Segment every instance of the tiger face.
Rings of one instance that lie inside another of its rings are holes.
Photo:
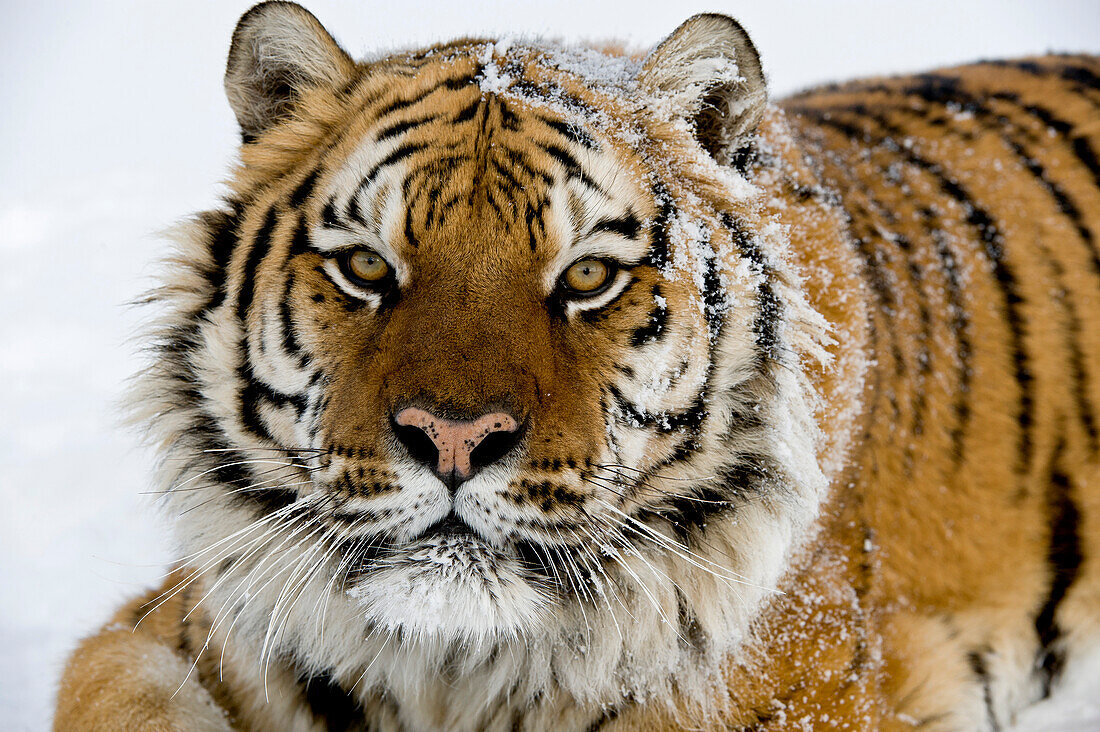
[[[592,67],[593,53],[503,42],[462,42],[364,64],[353,63],[309,14],[289,3],[261,4],[243,18],[235,36],[225,83],[245,138],[228,211],[206,216],[185,340],[173,325],[154,389],[173,384],[172,429],[164,439],[195,458],[170,479],[195,489],[173,492],[184,542],[204,564],[216,620],[241,617],[240,629],[325,668],[375,641],[400,647],[555,637],[597,624],[662,623],[637,637],[678,647],[686,633],[716,659],[722,650],[704,639],[737,642],[727,625],[744,621],[778,576],[794,527],[809,520],[822,480],[814,455],[811,405],[784,319],[803,308],[802,323],[816,322],[767,250],[784,240],[733,163],[748,152],[766,98],[756,52],[735,22],[720,16],[698,16],[644,60],[602,55],[604,68]],[[330,613],[354,640],[334,646],[317,617]]]
[[[355,588],[383,608],[392,607],[392,588],[415,576],[410,592],[446,593],[484,611],[458,615],[509,629],[534,618],[560,586],[549,553],[570,551],[602,534],[609,510],[622,508],[613,491],[624,493],[638,481],[632,474],[646,451],[674,446],[675,440],[616,434],[628,425],[607,416],[628,385],[626,375],[676,380],[665,399],[674,407],[702,386],[704,366],[690,358],[698,324],[671,325],[669,299],[684,300],[687,293],[666,281],[650,259],[655,211],[636,164],[587,132],[570,133],[564,122],[482,93],[474,69],[459,67],[435,90],[397,87],[412,103],[386,116],[369,109],[360,134],[302,208],[303,253],[287,261],[284,277],[297,283],[286,302],[275,289],[256,321],[276,322],[282,305],[297,315],[286,330],[298,341],[285,367],[315,385],[301,413],[292,415],[282,444],[310,446],[311,489],[324,498],[324,520],[349,540],[365,541],[387,558],[383,572],[362,571]],[[684,354],[674,373],[653,374],[642,363],[661,349]],[[390,623],[407,625],[410,607],[395,607]],[[449,567],[470,565],[458,575]]]

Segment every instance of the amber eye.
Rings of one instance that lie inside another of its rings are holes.
[[[355,284],[366,286],[378,285],[389,277],[391,269],[387,262],[375,251],[368,249],[358,249],[342,256],[340,262],[345,275]]]
[[[562,276],[562,282],[566,289],[574,294],[590,295],[595,294],[607,285],[611,279],[614,272],[612,265],[607,262],[596,259],[585,259],[575,263],[568,268]]]

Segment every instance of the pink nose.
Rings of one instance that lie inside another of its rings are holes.
[[[486,414],[474,420],[451,420],[439,417],[425,410],[413,406],[399,411],[394,419],[398,426],[414,428],[427,436],[434,445],[437,453],[434,468],[440,476],[454,476],[461,480],[471,478],[475,466],[471,458],[475,449],[491,435],[501,433],[510,437],[515,435],[519,425],[513,417],[503,412],[497,412]]]

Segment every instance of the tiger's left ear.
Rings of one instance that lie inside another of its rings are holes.
[[[245,141],[253,139],[276,122],[288,116],[305,89],[320,86],[338,87],[350,81],[355,74],[356,64],[310,12],[293,2],[272,1],[258,4],[245,13],[239,21],[233,35],[224,81],[227,96],[238,120]]]
[[[669,98],[683,116],[693,120],[697,138],[702,147],[721,164],[730,164],[750,140],[764,112],[767,102],[767,92],[758,52],[744,29],[733,19],[721,14],[700,14],[688,19],[654,49],[644,61],[638,80],[642,90]]]

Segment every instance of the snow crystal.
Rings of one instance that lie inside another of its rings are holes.
[[[479,79],[479,86],[483,93],[503,93],[512,84],[513,80],[509,74],[503,73],[494,59],[498,57],[505,58],[512,45],[512,41],[506,38],[494,43],[485,44],[482,51],[477,58],[482,66],[481,75]]]

